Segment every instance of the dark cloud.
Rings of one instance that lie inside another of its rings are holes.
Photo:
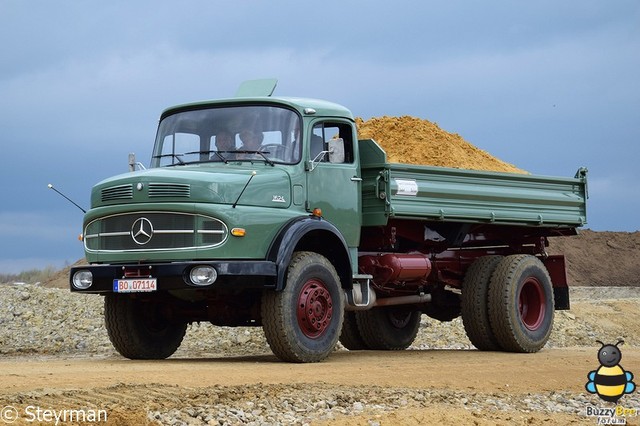
[[[0,17],[0,38],[5,41],[0,69],[0,140],[5,160],[1,173],[4,182],[15,182],[1,190],[5,202],[0,210],[0,238],[7,242],[0,251],[1,265],[28,258],[76,261],[79,244],[67,234],[81,226],[81,214],[45,187],[51,181],[85,206],[93,183],[125,170],[127,153],[133,151],[147,164],[159,113],[171,104],[232,95],[241,80],[274,76],[281,79],[276,94],[324,98],[344,104],[360,117],[409,114],[431,120],[501,158],[535,173],[571,176],[579,166],[590,166],[593,183],[589,209],[589,227],[604,230],[637,230],[640,226],[633,212],[640,206],[639,198],[610,188],[629,187],[640,147],[640,94],[636,74],[640,66],[640,5],[637,1],[501,2],[388,2],[374,5],[345,2],[302,3],[253,1],[226,3],[201,0],[187,3],[142,1],[90,3],[37,1],[33,2],[3,1]],[[28,214],[32,223],[45,224],[58,238],[39,238],[26,231],[21,237],[8,231],[21,223],[14,218]]]

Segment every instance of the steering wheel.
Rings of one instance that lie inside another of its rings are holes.
[[[267,157],[271,159],[276,158],[280,160],[284,160],[285,153],[286,151],[286,147],[280,144],[267,144],[261,146],[260,151],[262,151]]]

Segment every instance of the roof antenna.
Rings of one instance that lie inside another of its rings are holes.
[[[53,190],[60,195],[66,199],[81,210],[82,212],[86,214],[86,210],[81,207],[76,203],[69,198],[58,190],[51,184],[50,183],[46,186],[48,186],[48,188]]]

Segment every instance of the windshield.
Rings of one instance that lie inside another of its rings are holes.
[[[160,123],[151,162],[152,167],[174,166],[192,163],[217,162],[261,161],[271,165],[275,163],[293,164],[300,160],[300,142],[298,137],[300,118],[294,111],[280,107],[268,106],[236,106],[193,110],[181,112],[165,117]]]

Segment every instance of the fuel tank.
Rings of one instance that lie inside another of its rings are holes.
[[[368,274],[373,276],[373,284],[378,287],[417,287],[423,285],[431,271],[431,263],[428,257],[420,253],[405,254],[399,253],[387,253],[385,254],[364,255],[359,257],[359,269],[361,273]]]

